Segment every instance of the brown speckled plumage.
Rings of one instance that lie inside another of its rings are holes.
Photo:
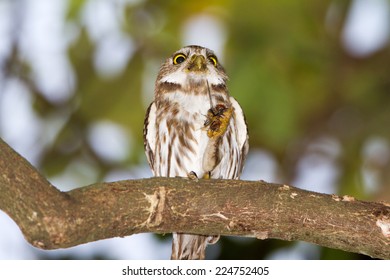
[[[190,174],[195,174],[200,178],[214,178],[239,179],[248,149],[248,133],[243,113],[237,101],[229,95],[226,84],[228,78],[224,70],[211,50],[198,46],[187,46],[176,52],[163,63],[156,80],[154,101],[147,110],[144,126],[144,145],[147,158],[154,175],[159,176],[173,177],[177,176],[186,177]],[[173,237],[172,254],[171,259],[203,259],[205,255],[206,245],[214,243],[218,240],[218,236],[202,236],[189,234],[175,233]],[[209,110],[218,105],[226,110],[211,116]],[[225,115],[225,111],[230,113]]]

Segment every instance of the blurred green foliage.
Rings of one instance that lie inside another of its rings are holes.
[[[287,183],[292,181],[296,173],[297,163],[307,151],[308,144],[322,137],[330,137],[340,144],[341,154],[336,161],[340,174],[337,183],[339,193],[352,195],[362,199],[389,200],[389,161],[377,167],[375,159],[368,162],[362,156],[363,146],[372,136],[390,141],[390,45],[366,57],[358,58],[351,55],[343,48],[340,38],[351,1],[292,1],[288,0],[272,1],[240,1],[236,0],[194,1],[135,1],[121,10],[121,29],[132,38],[135,46],[134,54],[123,71],[114,77],[101,77],[96,70],[93,62],[96,46],[81,20],[81,13],[87,1],[70,0],[66,21],[75,25],[79,30],[78,36],[68,48],[68,57],[75,72],[77,83],[74,93],[70,99],[59,103],[52,103],[38,90],[27,63],[20,55],[16,43],[7,65],[22,66],[19,72],[12,71],[8,73],[25,81],[34,97],[34,109],[42,116],[48,119],[53,112],[71,111],[70,117],[56,136],[52,146],[46,148],[41,157],[41,168],[49,177],[61,174],[74,159],[86,158],[96,166],[101,180],[111,169],[126,168],[144,162],[142,132],[143,120],[147,104],[143,95],[145,74],[155,62],[160,63],[173,52],[182,47],[181,34],[183,25],[192,16],[203,13],[213,16],[222,22],[227,32],[224,65],[230,77],[229,88],[232,95],[239,101],[245,112],[250,131],[250,141],[251,149],[261,148],[270,152],[277,159],[279,179]],[[131,154],[125,162],[107,162],[92,150],[87,139],[88,126],[99,120],[110,120],[127,128],[133,135]],[[276,249],[291,246],[291,242],[269,241],[253,241],[243,244],[224,238],[220,258],[261,258]],[[361,170],[365,162],[378,171],[381,187],[375,194],[370,196],[364,192]],[[323,248],[321,255],[324,259],[363,258],[361,256]],[[326,19],[331,5],[337,6],[339,16],[333,20],[331,28],[326,26]],[[157,75],[158,66],[151,70]],[[9,71],[11,67],[5,67],[2,71]]]

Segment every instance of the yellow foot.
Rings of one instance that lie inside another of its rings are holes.
[[[209,138],[217,138],[223,135],[226,131],[233,113],[233,108],[229,108],[222,104],[217,104],[216,106],[208,110],[207,117],[206,121],[205,121],[204,125],[207,130],[207,134]]]
[[[211,177],[211,172],[206,172],[203,176],[202,178],[205,179],[210,179]]]

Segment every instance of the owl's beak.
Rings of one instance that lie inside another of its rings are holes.
[[[204,56],[202,55],[193,55],[188,63],[187,71],[201,72],[204,72],[207,68],[206,60]]]

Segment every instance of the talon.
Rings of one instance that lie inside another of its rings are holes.
[[[196,173],[193,171],[192,171],[188,173],[187,176],[190,180],[193,180],[198,181],[198,177]]]
[[[211,172],[206,172],[203,176],[202,178],[205,179],[210,179],[211,177]]]

